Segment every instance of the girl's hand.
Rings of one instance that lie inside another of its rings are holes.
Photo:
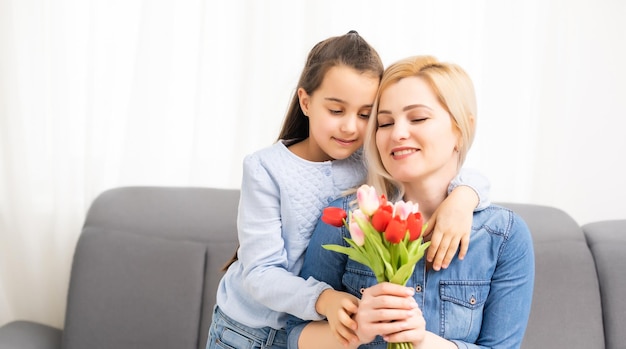
[[[370,343],[377,335],[381,335],[387,342],[406,342],[421,343],[425,335],[425,321],[419,308],[413,297],[414,291],[410,288],[385,282],[372,286],[364,291],[355,318],[358,325],[356,332],[361,343]]]
[[[358,338],[355,332],[357,325],[356,321],[352,319],[352,315],[357,312],[359,302],[358,298],[348,293],[338,291],[331,289],[327,289],[322,292],[316,304],[319,313],[326,316],[330,329],[333,334],[342,345],[347,346],[348,344],[358,342]]]
[[[479,198],[475,191],[471,188],[467,186],[457,186],[440,205],[430,218],[424,236],[432,235],[430,238],[431,244],[428,249],[426,257],[427,261],[432,262],[432,266],[434,270],[439,270],[448,267],[460,245],[460,249],[458,258],[462,260],[468,251],[473,217],[473,212],[478,203]]]

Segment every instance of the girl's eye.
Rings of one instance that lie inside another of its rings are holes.
[[[419,123],[424,121],[428,119],[424,117],[420,117],[418,118],[413,118],[411,121],[414,123]]]
[[[329,109],[329,112],[334,115],[338,115],[342,113],[342,111],[341,110],[337,110]]]
[[[388,127],[393,125],[393,123],[389,122],[385,122],[387,123],[380,123],[378,124],[378,128],[383,128]]]
[[[369,113],[362,113],[358,115],[360,116],[359,117],[363,119],[369,119],[370,115]]]

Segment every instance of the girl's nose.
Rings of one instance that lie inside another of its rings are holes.
[[[341,132],[346,133],[353,133],[357,131],[357,122],[358,116],[356,115],[347,115],[344,119],[341,125]]]

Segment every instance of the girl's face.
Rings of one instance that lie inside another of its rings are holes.
[[[352,68],[344,66],[336,66],[328,70],[319,88],[309,95],[302,89],[298,90],[302,110],[309,119],[309,135],[306,159],[313,161],[324,161],[336,159],[344,159],[350,156],[363,145],[364,137],[366,128],[379,82],[378,77],[366,73],[362,74]]]
[[[376,143],[383,165],[392,177],[406,185],[410,185],[416,180],[426,180],[432,176],[449,181],[457,172],[458,156],[455,147],[459,138],[459,132],[453,124],[451,117],[439,102],[429,85],[421,77],[407,77],[391,85],[381,93],[377,118]]]

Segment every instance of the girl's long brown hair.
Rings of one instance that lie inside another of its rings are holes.
[[[300,141],[309,137],[309,121],[301,109],[297,92],[298,88],[303,88],[310,96],[320,87],[327,71],[332,67],[340,65],[350,67],[362,73],[372,74],[380,80],[384,69],[382,61],[376,50],[370,45],[355,31],[352,30],[346,34],[339,36],[331,37],[316,44],[309,53],[304,67],[299,79],[297,87],[292,98],[277,140],[291,140]],[[228,262],[222,267],[222,271],[226,271],[230,265],[238,259],[237,253],[239,246]]]

